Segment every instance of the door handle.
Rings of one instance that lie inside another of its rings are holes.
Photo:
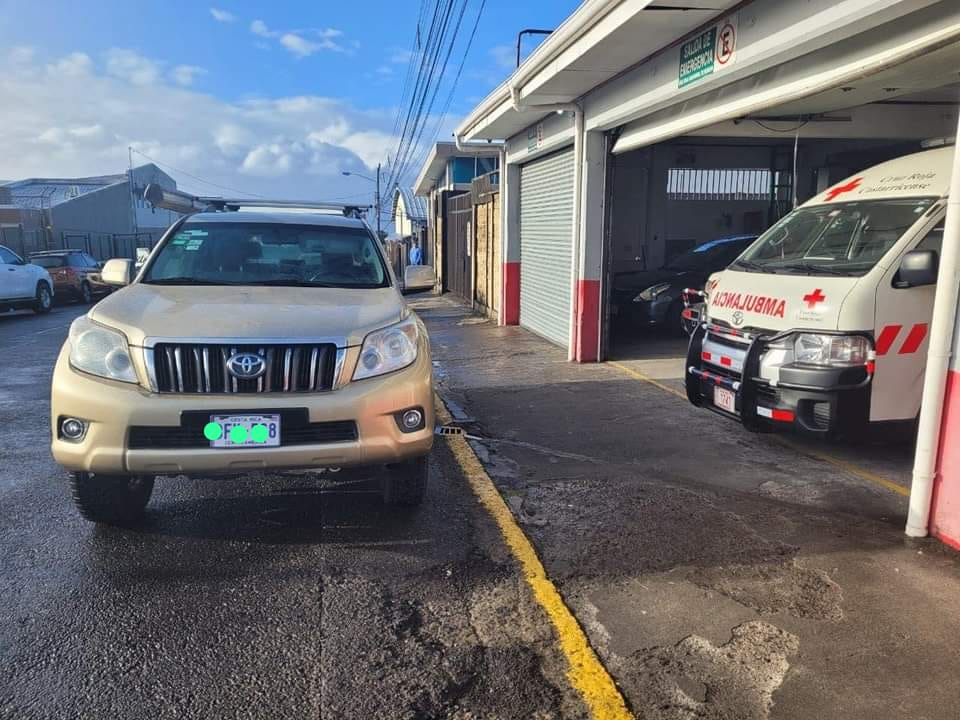
[[[6,269],[10,272],[13,272],[17,269],[14,267],[10,267]]]

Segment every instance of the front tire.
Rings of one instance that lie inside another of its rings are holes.
[[[421,505],[425,496],[429,473],[429,457],[425,456],[414,460],[394,465],[388,466],[382,479],[382,497],[385,505],[397,507],[415,507]]]
[[[140,518],[151,496],[154,485],[154,477],[118,475],[106,475],[84,472],[73,472],[69,475],[74,504],[84,518],[95,523],[121,526],[130,524]]]
[[[85,305],[89,305],[93,300],[93,295],[91,287],[89,283],[83,282],[80,288],[79,302]]]
[[[52,307],[52,293],[49,285],[45,282],[38,282],[34,304],[34,312],[37,314],[44,314],[49,313]]]

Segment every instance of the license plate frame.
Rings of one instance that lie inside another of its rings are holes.
[[[207,435],[211,448],[223,449],[272,448],[281,446],[281,415],[272,413],[258,414],[251,413],[242,415],[226,414],[215,414],[209,416],[209,422],[221,425],[222,431],[219,437],[213,438]],[[231,430],[239,426],[245,428],[245,438],[243,442],[234,442],[231,438]],[[267,431],[266,438],[262,441],[255,440],[252,428],[258,425],[264,425]]]
[[[732,414],[736,414],[736,395],[732,390],[718,386],[714,387],[713,401],[714,405],[724,411]]]

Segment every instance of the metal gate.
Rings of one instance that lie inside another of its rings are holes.
[[[570,148],[521,166],[520,191],[520,235],[521,259],[520,324],[565,348],[569,346],[573,209],[574,205],[574,150]]]
[[[471,194],[466,193],[446,199],[446,244],[444,262],[446,285],[449,290],[469,302],[473,300],[472,277],[472,221],[473,207]]]

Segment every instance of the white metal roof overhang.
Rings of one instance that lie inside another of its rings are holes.
[[[517,134],[549,113],[550,109],[536,110],[536,105],[571,102],[668,44],[682,37],[736,4],[736,0],[587,0],[536,49],[512,75],[475,108],[457,128],[456,134],[464,140],[486,140],[507,139]],[[527,109],[521,112],[515,108],[510,87],[517,87],[519,98]]]
[[[624,126],[612,152],[621,153],[721,124],[733,134],[742,134],[732,128],[743,119],[815,117],[811,125],[804,128],[803,135],[862,137],[927,137],[952,134],[956,129],[957,105],[956,83],[960,80],[960,4],[952,1],[934,5],[804,55],[676,103],[648,103],[649,114]],[[896,104],[896,98],[923,97],[924,92],[948,86],[952,102],[940,93],[939,111],[923,114]],[[869,105],[870,113],[846,114],[832,123],[825,114]],[[763,135],[758,129],[752,134]]]

